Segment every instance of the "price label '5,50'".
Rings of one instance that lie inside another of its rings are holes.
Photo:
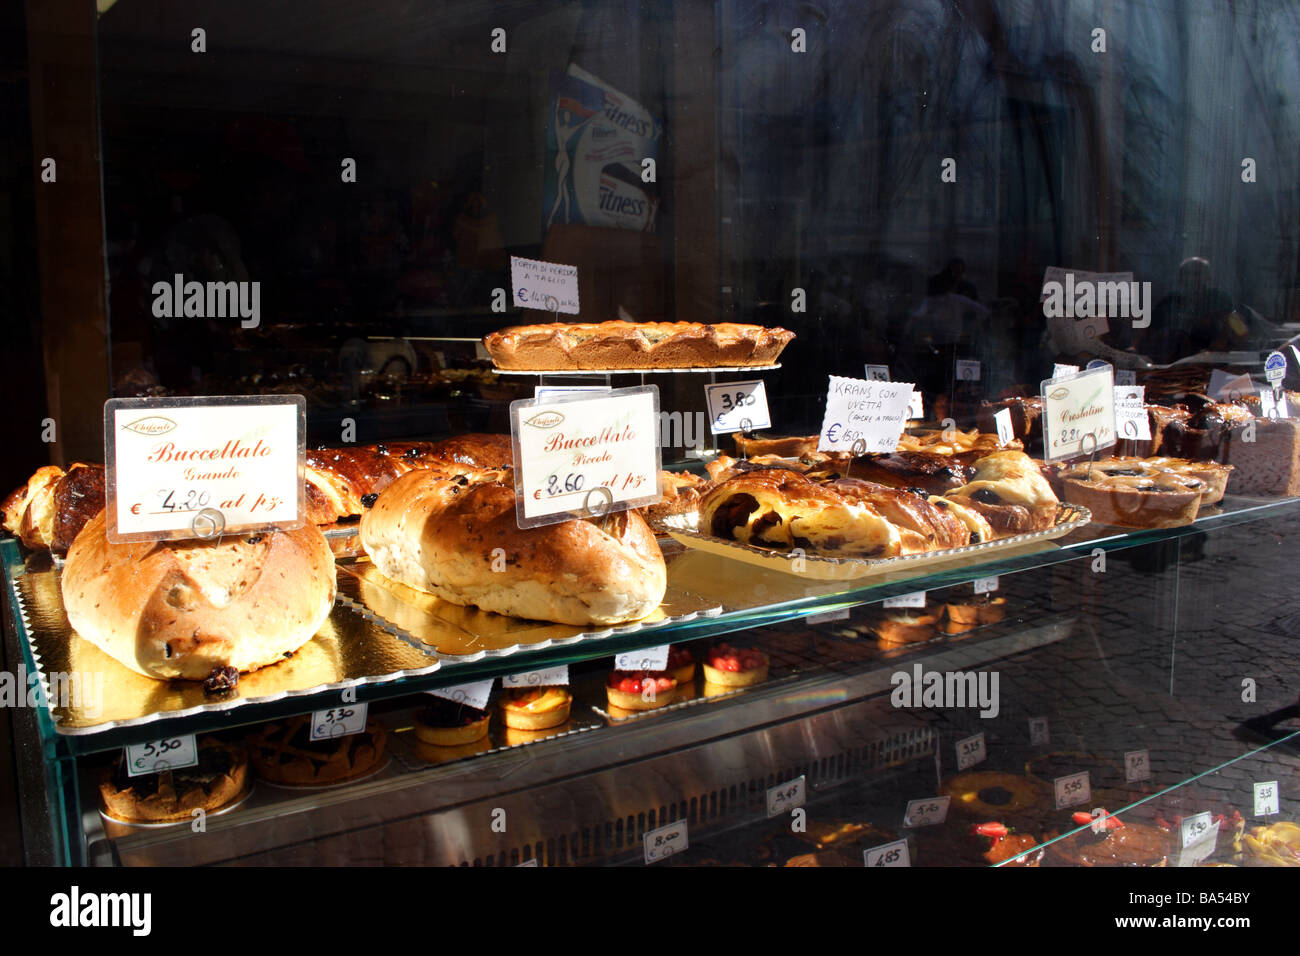
[[[129,776],[137,776],[193,766],[198,763],[198,752],[195,736],[190,734],[160,739],[126,747],[127,770]]]

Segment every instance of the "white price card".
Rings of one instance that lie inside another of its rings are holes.
[[[1285,394],[1268,386],[1261,386],[1258,391],[1261,404],[1260,417],[1270,419],[1284,419],[1289,417]]]
[[[660,452],[657,390],[656,386],[617,389],[595,397],[515,401],[509,406],[513,446],[517,523],[522,529],[586,517],[598,517],[616,511],[639,507],[660,500]]]
[[[1080,368],[1076,365],[1060,364],[1054,364],[1052,379],[1066,379],[1078,374]]]
[[[537,858],[533,857],[517,865],[517,867],[539,867],[539,863]]]
[[[1255,385],[1248,374],[1232,376],[1218,369],[1213,369],[1211,375],[1208,390],[1209,397],[1218,401],[1235,401],[1255,391]]]
[[[986,745],[984,733],[981,732],[956,742],[955,746],[957,758],[957,766],[959,770],[964,770],[983,762],[987,759]]]
[[[534,386],[534,398],[540,402],[558,398],[583,397],[590,397],[597,394],[606,394],[612,390],[611,386],[539,386]]]
[[[361,733],[366,727],[368,703],[352,703],[314,712],[312,715],[310,740],[323,740]]]
[[[850,616],[850,609],[842,609],[840,610],[823,612],[818,614],[811,615],[806,618],[806,623],[810,625],[816,624],[827,623],[842,620],[847,620]]]
[[[1145,404],[1144,387],[1134,386],[1114,386],[1115,418],[1117,437],[1121,439],[1138,440],[1151,440],[1149,416]]]
[[[910,396],[906,414],[908,420],[924,419],[923,397],[922,392],[913,390]]]
[[[687,849],[688,845],[687,821],[683,819],[648,832],[643,836],[644,859],[646,864],[654,863]]]
[[[826,410],[820,434],[819,451],[842,451],[856,453],[887,453],[895,450],[907,420],[907,410],[915,386],[909,383],[874,382],[829,375]]]
[[[522,308],[576,314],[580,312],[579,299],[578,270],[576,266],[535,260],[512,256],[510,264],[513,305]]]
[[[804,805],[806,798],[806,777],[802,775],[792,780],[767,789],[766,793],[767,817],[770,818],[787,813]]]
[[[506,688],[549,686],[561,686],[569,684],[568,665],[559,665],[548,669],[506,675],[502,676],[502,686]]]
[[[1048,717],[1037,717],[1029,719],[1029,726],[1030,742],[1032,746],[1044,746],[1050,743],[1050,734]]]
[[[666,644],[659,646],[644,648],[619,654],[615,657],[615,670],[622,671],[663,671],[666,667],[670,649],[670,645]]]
[[[995,592],[999,589],[999,580],[998,576],[992,576],[976,579],[973,583],[973,589],[975,594],[985,594]]]
[[[486,709],[495,678],[490,678],[480,681],[434,689],[428,692],[432,696],[439,697],[477,709]]]
[[[1118,369],[1114,371],[1114,378],[1116,386],[1129,386],[1136,385],[1136,374],[1134,370]]]
[[[1280,351],[1272,351],[1265,360],[1265,378],[1270,383],[1276,385],[1282,382],[1286,376],[1287,362],[1285,356]]]
[[[186,538],[215,538],[224,533],[301,527],[303,515],[305,443],[305,399],[299,395],[235,397],[215,396],[174,399],[110,399],[104,406],[107,538],[113,542]]]
[[[918,608],[926,606],[926,591],[917,591],[893,597],[885,598],[882,603],[884,608]]]
[[[711,433],[715,434],[741,431],[748,432],[772,427],[763,381],[746,381],[705,385]]]
[[[1042,383],[1045,458],[1052,461],[1084,455],[1113,446],[1116,440],[1113,379],[1111,367],[1107,366],[1081,373],[1065,381],[1047,380]]]
[[[873,867],[910,867],[910,853],[906,839],[893,842],[864,850],[864,866]]]
[[[1151,779],[1151,770],[1149,752],[1145,750],[1139,750],[1124,753],[1126,782],[1136,782]]]
[[[190,734],[158,739],[140,744],[129,745],[125,748],[128,776],[137,776],[193,766],[198,763],[198,751],[195,735]]]
[[[1011,417],[1010,409],[1002,409],[995,413],[994,419],[999,445],[1007,445],[1015,439],[1014,429]]]
[[[981,365],[979,361],[975,360],[956,360],[955,365],[955,377],[957,381],[979,381],[981,378]]]
[[[1183,867],[1195,866],[1213,854],[1217,845],[1218,827],[1214,822],[1210,812],[1206,811],[1183,819],[1181,826],[1181,851],[1178,856],[1178,866]]]
[[[890,381],[890,371],[888,365],[878,365],[868,364],[864,366],[865,371],[864,378],[869,381]]]
[[[1090,775],[1088,771],[1083,771],[1054,779],[1055,804],[1057,809],[1062,809],[1086,803],[1091,802]]]
[[[950,796],[941,796],[912,800],[907,804],[903,824],[904,828],[915,828],[923,826],[942,824],[946,818],[950,802]]]
[[[1257,782],[1253,784],[1254,811],[1253,815],[1257,817],[1266,816],[1279,813],[1280,809],[1278,782],[1273,780],[1266,782]]]

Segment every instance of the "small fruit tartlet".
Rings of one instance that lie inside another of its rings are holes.
[[[431,696],[425,706],[415,715],[415,729],[417,737],[421,742],[437,746],[453,747],[475,742],[487,736],[489,728],[490,715],[487,710],[473,707],[446,698]]]
[[[606,687],[609,704],[630,711],[642,711],[660,708],[672,703],[678,683],[671,671],[613,671],[608,678]]]
[[[573,696],[566,688],[554,686],[507,689],[501,699],[500,706],[506,727],[519,730],[539,730],[555,727],[568,720]]]
[[[706,682],[726,687],[741,687],[755,685],[767,679],[769,668],[769,657],[756,649],[736,648],[729,644],[724,643],[711,648],[702,664]]]

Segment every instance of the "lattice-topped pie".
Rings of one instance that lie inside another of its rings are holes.
[[[292,785],[317,785],[333,783],[363,775],[376,767],[383,758],[387,734],[383,724],[368,719],[364,732],[323,740],[310,740],[311,716],[300,715],[265,725],[249,739],[250,758],[259,776],[273,783]]]
[[[784,329],[726,323],[713,325],[686,322],[664,323],[610,321],[598,323],[558,323],[511,327],[487,336],[483,343],[498,368],[513,370],[543,370],[771,366],[795,334]]]

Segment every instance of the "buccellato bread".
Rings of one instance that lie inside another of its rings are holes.
[[[430,471],[416,471],[403,476],[383,491],[361,522],[361,543],[379,571],[395,581],[455,603],[524,618],[579,625],[616,623],[641,619],[659,607],[666,589],[666,566],[652,531],[638,515],[623,511],[598,520],[575,520],[529,529],[518,528],[513,486],[491,480],[477,483],[464,476],[448,479]]]
[[[109,543],[103,511],[85,526],[70,549],[62,577],[63,598],[71,626],[82,637],[134,671],[158,679],[206,679],[215,668],[230,666],[244,673],[274,663],[292,654],[319,630],[330,613],[335,597],[335,562],[323,534],[311,524],[294,531],[223,537],[217,542],[195,541]]]

